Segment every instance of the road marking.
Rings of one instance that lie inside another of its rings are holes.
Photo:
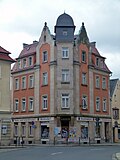
[[[94,148],[89,150],[95,151],[99,150],[97,151],[101,150],[104,150],[106,148]]]
[[[53,156],[58,154],[62,154],[64,152],[58,152],[50,154]]]

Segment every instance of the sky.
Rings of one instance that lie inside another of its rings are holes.
[[[45,22],[47,22],[47,26],[49,27],[51,34],[54,34],[54,26],[56,25],[56,21],[59,15],[63,14],[64,12],[68,14],[73,18],[75,26],[76,26],[75,33],[78,33],[83,21],[85,26],[90,42],[94,41],[96,42],[96,46],[98,50],[102,56],[106,57],[106,63],[109,69],[111,70],[112,74],[111,78],[120,78],[120,0],[0,0],[0,45],[7,50],[12,53],[11,56],[14,59],[18,57],[23,47],[23,43],[31,44],[35,40],[39,40]]]

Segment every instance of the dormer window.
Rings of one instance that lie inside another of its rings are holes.
[[[65,36],[67,36],[67,31],[65,29],[63,32],[64,37]]]
[[[21,69],[21,60],[19,58],[18,63],[18,69]]]
[[[29,66],[32,66],[33,64],[33,58],[31,57],[29,57],[28,62]]]
[[[27,65],[27,61],[25,57],[23,60],[23,67],[24,69]]]
[[[96,66],[99,67],[99,59],[100,58],[96,57]]]

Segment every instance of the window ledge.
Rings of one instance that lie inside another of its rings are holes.
[[[70,84],[69,80],[68,82],[66,82],[62,81],[61,84]]]

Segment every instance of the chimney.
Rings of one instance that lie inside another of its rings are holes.
[[[29,44],[23,43],[23,49],[27,47],[28,45]]]
[[[34,40],[33,43],[34,44],[38,42],[39,41]]]
[[[90,42],[90,45],[94,47],[96,47],[96,42]]]

